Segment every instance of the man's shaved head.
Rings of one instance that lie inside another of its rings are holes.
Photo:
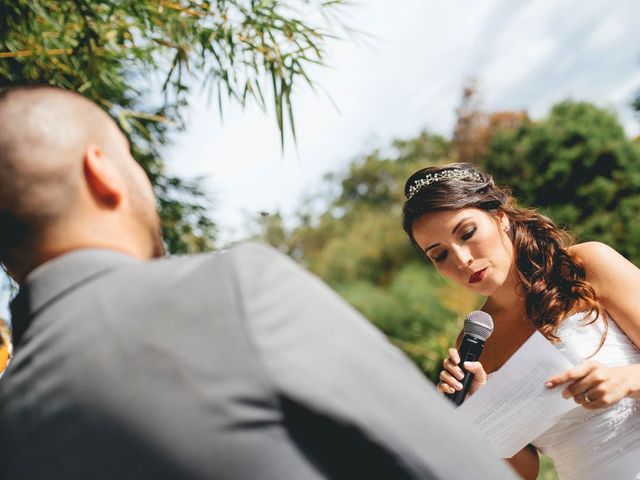
[[[89,145],[95,147],[109,162],[128,186],[128,199],[135,208],[149,210],[149,205],[142,206],[140,197],[147,194],[136,191],[148,187],[142,184],[138,169],[130,154],[128,142],[109,115],[92,102],[78,94],[54,87],[40,86],[36,87],[14,87],[0,93],[0,261],[13,271],[22,267],[30,250],[38,247],[50,230],[65,221],[83,208],[83,201],[89,198],[86,187],[86,156]],[[152,212],[139,212],[140,220],[156,223],[158,218],[141,218],[155,215],[155,204]],[[158,225],[148,226],[156,231]]]

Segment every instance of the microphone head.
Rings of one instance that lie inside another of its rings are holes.
[[[465,320],[463,329],[465,334],[469,334],[479,338],[485,342],[493,332],[494,326],[492,318],[488,313],[481,311],[472,311],[467,316]]]

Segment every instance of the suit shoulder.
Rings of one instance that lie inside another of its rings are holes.
[[[246,256],[272,258],[287,258],[286,256],[273,247],[267,244],[253,241],[243,242],[235,245],[228,250],[228,253],[234,256]]]
[[[224,251],[166,257],[132,267],[138,272],[129,271],[130,275],[141,280],[146,278],[149,282],[154,283],[161,279],[163,285],[170,289],[175,285],[186,285],[193,282],[197,284],[208,284],[212,276],[219,277],[238,276],[251,282],[262,278],[260,274],[275,270],[288,271],[301,269],[292,260],[272,247],[256,242],[248,242],[238,244]],[[120,274],[127,276],[126,271]]]
[[[277,265],[281,265],[298,266],[289,257],[280,252],[276,249],[266,244],[255,242],[244,242],[231,247],[226,253],[236,267],[242,268],[245,267],[250,267],[252,270],[258,268],[267,268]]]
[[[183,271],[189,271],[203,267],[208,264],[218,262],[222,254],[218,251],[193,254],[177,255],[156,259],[152,261],[140,264],[142,269],[153,270],[167,270],[171,271],[172,275],[178,274]]]

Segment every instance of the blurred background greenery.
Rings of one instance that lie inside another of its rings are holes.
[[[599,240],[608,243],[634,262],[640,265],[640,225],[635,219],[640,218],[640,150],[637,140],[627,138],[614,114],[588,103],[567,101],[556,104],[545,118],[531,119],[526,112],[483,112],[478,106],[470,110],[469,105],[478,105],[475,81],[470,81],[463,93],[455,129],[450,139],[424,132],[412,139],[396,141],[383,151],[376,150],[351,162],[345,171],[327,175],[324,187],[310,195],[290,228],[279,214],[257,218],[257,236],[294,258],[326,281],[377,325],[433,379],[437,376],[442,357],[457,335],[464,315],[481,304],[483,300],[441,279],[410,245],[400,225],[404,181],[414,171],[425,166],[457,161],[472,162],[493,173],[497,182],[511,186],[521,204],[534,206],[574,233],[578,241]]]
[[[578,241],[599,240],[608,243],[636,264],[640,265],[640,148],[638,139],[627,138],[614,113],[583,102],[566,101],[556,104],[545,118],[533,119],[524,111],[483,112],[478,106],[476,82],[470,81],[463,93],[455,129],[450,139],[424,132],[415,138],[396,141],[383,151],[375,150],[353,161],[344,171],[328,175],[323,186],[309,196],[290,228],[279,214],[256,218],[257,238],[263,239],[316,273],[377,326],[422,369],[432,381],[436,380],[446,351],[454,342],[466,313],[481,306],[483,299],[444,281],[410,245],[400,225],[404,181],[414,171],[425,166],[457,161],[472,162],[492,173],[497,182],[511,186],[522,205],[535,206],[572,232]],[[542,457],[539,479],[550,480],[557,478],[550,458]]]
[[[294,228],[287,228],[279,215],[256,219],[260,227],[258,236],[294,258],[325,280],[374,323],[423,370],[431,380],[435,381],[447,349],[454,343],[465,314],[481,305],[482,299],[443,281],[409,244],[400,226],[404,181],[414,171],[425,166],[457,161],[472,162],[491,172],[498,183],[510,185],[522,205],[535,206],[574,233],[578,241],[599,240],[608,243],[640,266],[640,146],[637,138],[629,139],[613,113],[588,103],[568,101],[557,103],[546,118],[532,119],[523,111],[486,113],[481,110],[475,81],[470,81],[463,93],[455,129],[449,139],[424,132],[416,138],[396,141],[383,152],[377,150],[353,161],[346,171],[326,176],[326,188],[318,190],[323,202],[310,195],[307,206],[300,208]],[[551,459],[542,456],[539,479],[552,480],[557,478]],[[318,211],[313,205],[329,205]]]
[[[442,280],[411,246],[400,227],[404,180],[418,168],[455,161],[471,162],[491,172],[498,182],[511,186],[522,205],[537,207],[574,233],[578,241],[601,240],[640,265],[640,146],[638,138],[628,138],[615,113],[587,102],[567,100],[556,103],[546,115],[533,119],[527,111],[486,111],[477,80],[470,78],[461,92],[454,129],[447,135],[424,131],[412,138],[398,139],[342,164],[346,166],[327,175],[314,191],[309,191],[295,214],[266,212],[251,219],[250,237],[266,241],[318,275],[383,331],[432,380],[436,379],[444,354],[459,332],[465,314],[481,305],[484,300]],[[117,2],[109,1],[0,0],[0,88],[18,84],[49,83],[78,91],[106,108],[130,138],[134,155],[148,173],[156,189],[167,249],[171,253],[201,252],[220,247],[210,200],[200,180],[168,175],[162,151],[185,126],[184,114],[192,91],[203,87],[216,100],[221,115],[225,98],[242,105],[253,102],[263,108],[269,104],[284,147],[285,135],[296,136],[292,99],[300,84],[314,84],[307,66],[323,63],[327,39],[350,31],[341,20],[342,1],[305,2],[301,10],[300,2],[219,0],[215,2],[146,0]],[[556,479],[551,462],[544,457],[540,479]],[[0,280],[5,298],[13,287],[5,275]],[[632,107],[640,112],[640,98]]]

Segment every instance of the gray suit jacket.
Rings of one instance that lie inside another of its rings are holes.
[[[354,478],[497,479],[514,477],[455,414],[411,363],[365,320],[315,278],[267,246],[243,245],[224,253],[140,262],[119,253],[103,250],[79,250],[50,261],[33,272],[11,307],[17,352],[0,386],[0,479],[295,479]]]

